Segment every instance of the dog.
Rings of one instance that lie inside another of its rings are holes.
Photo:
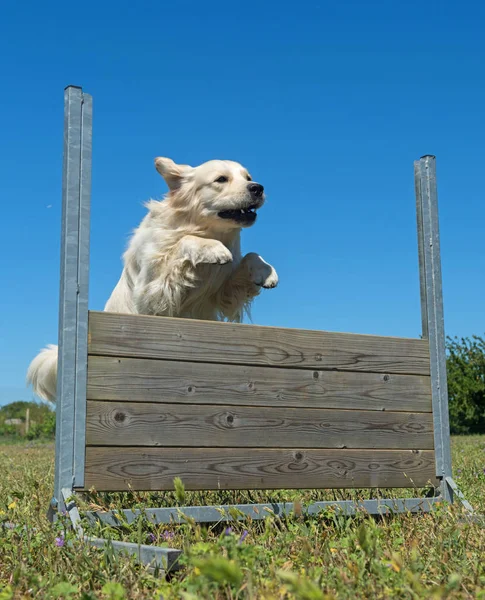
[[[257,218],[257,210],[263,206],[265,197],[263,185],[253,181],[247,170],[239,163],[227,160],[212,160],[195,167],[177,164],[169,158],[159,157],[155,159],[155,166],[170,190],[162,201],[151,200],[146,205],[148,212],[133,234],[123,257],[123,268],[120,278],[104,308],[108,312],[241,322],[245,314],[249,314],[252,301],[260,294],[262,288],[275,288],[278,283],[278,276],[274,268],[255,252],[241,256],[240,239],[241,230],[252,226]],[[34,358],[28,369],[27,382],[32,385],[36,396],[55,403],[57,379],[57,346],[49,345]]]

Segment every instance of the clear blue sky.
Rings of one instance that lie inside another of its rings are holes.
[[[5,0],[0,9],[0,54],[3,58],[0,85],[1,310],[0,315],[0,403],[32,397],[24,382],[29,361],[43,345],[57,340],[63,105],[63,88],[69,84],[80,85],[94,97],[94,159],[92,213],[91,308],[101,310],[121,272],[121,256],[130,233],[145,214],[144,200],[161,197],[166,187],[152,165],[157,154],[194,165],[214,157],[241,161],[266,188],[269,197],[254,228],[243,233],[244,251],[256,250],[276,266],[280,276],[280,288],[263,293],[254,307],[254,322],[260,324],[403,336],[420,335],[419,296],[414,206],[413,161],[428,152],[437,156],[446,328],[450,336],[485,332],[485,119],[485,5],[480,1],[468,2],[283,2],[50,2],[26,4]]]

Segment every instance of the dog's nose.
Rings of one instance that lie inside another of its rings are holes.
[[[262,196],[264,189],[263,185],[257,183],[251,182],[253,183],[248,184],[248,189],[252,196],[254,197],[258,197]]]

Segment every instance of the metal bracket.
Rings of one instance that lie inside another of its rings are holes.
[[[58,511],[58,502],[57,500],[54,496],[49,503],[49,507],[46,514],[47,519],[52,523],[54,521]]]
[[[81,524],[81,517],[75,499],[75,491],[63,487],[62,492],[63,500],[72,526],[81,540],[90,545],[100,548],[111,548],[116,554],[124,554],[134,556],[138,562],[147,565],[152,569],[159,569],[160,573],[164,574],[178,570],[178,559],[181,553],[181,550],[171,548],[126,542],[94,537],[85,534]]]
[[[444,481],[446,485],[450,488],[450,495],[457,498],[462,506],[466,514],[465,519],[472,522],[478,523],[485,524],[485,517],[482,515],[476,513],[471,504],[467,501],[465,497],[459,488],[457,484],[451,476],[447,476]]]

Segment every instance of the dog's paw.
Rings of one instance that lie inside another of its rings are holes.
[[[217,240],[198,238],[187,236],[184,241],[184,246],[182,250],[185,257],[195,266],[202,264],[214,264],[223,265],[232,262],[233,258],[232,254],[226,246]]]
[[[267,265],[270,267],[271,271],[262,284],[263,289],[264,288],[269,289],[275,288],[278,284],[279,280],[276,270],[271,265]]]
[[[274,288],[277,286],[279,279],[276,270],[268,263],[255,253],[250,253],[245,256],[243,260],[244,260],[247,266],[250,279],[256,285],[268,289]]]
[[[209,243],[204,247],[201,253],[201,258],[200,262],[207,264],[216,264],[223,265],[232,262],[233,258],[232,254],[228,248],[223,244],[216,240],[208,240]]]

